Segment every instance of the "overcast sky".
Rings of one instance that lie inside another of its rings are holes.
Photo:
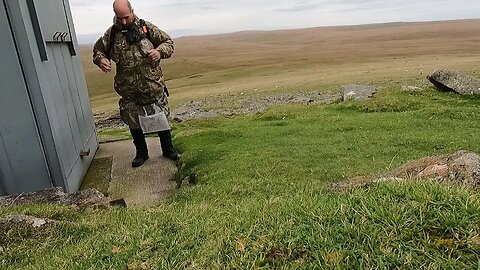
[[[380,22],[400,22],[442,20],[476,18],[480,18],[480,0],[287,0],[151,0],[131,0],[135,13],[140,17],[152,22],[175,37],[179,36],[231,32],[245,30],[265,30],[335,25],[375,23]],[[74,19],[77,34],[81,35],[97,33],[103,33],[112,23],[113,14],[112,7],[112,0],[69,0]]]

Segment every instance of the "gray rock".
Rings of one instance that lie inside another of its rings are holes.
[[[427,76],[427,78],[438,90],[443,91],[452,91],[462,95],[476,94],[480,94],[480,80],[474,77],[453,71],[445,70],[435,70],[432,75]]]
[[[68,205],[82,207],[107,207],[111,204],[110,199],[97,190],[91,189],[84,190],[71,194],[65,193],[62,188],[56,187],[57,188],[52,188],[29,193],[22,193],[17,195],[13,195],[0,197],[0,206],[20,205],[43,204],[53,204]]]
[[[82,207],[97,206],[106,206],[110,204],[110,199],[106,197],[105,196],[104,194],[99,191],[95,189],[86,189],[73,194],[68,195],[68,204]]]
[[[428,178],[443,182],[451,182],[473,187],[480,187],[480,155],[476,153],[462,150],[452,154],[428,157],[409,162],[386,174],[391,177],[408,178]]]
[[[174,121],[181,122],[193,119],[205,119],[223,116],[243,115],[246,114],[261,112],[271,106],[295,103],[306,104],[318,104],[331,103],[341,99],[341,95],[315,91],[311,92],[291,94],[282,94],[273,96],[259,97],[250,97],[246,95],[239,98],[234,101],[234,108],[229,104],[216,101],[192,101],[181,106],[172,111],[171,115]]]
[[[48,227],[57,226],[60,222],[51,219],[39,218],[31,216],[25,215],[12,215],[0,218],[0,226],[8,228],[16,227],[27,228],[39,229]]]
[[[399,181],[409,179],[429,179],[445,183],[452,183],[459,184],[464,186],[476,188],[480,187],[480,155],[476,153],[462,150],[452,154],[428,157],[408,162],[398,168],[386,173],[380,177],[376,176],[360,176],[328,185],[327,189],[334,191],[345,191],[354,188],[363,187],[374,183],[390,181]]]
[[[100,130],[105,130],[109,129],[122,128],[126,126],[121,119],[120,114],[118,113],[111,115],[105,114],[107,113],[94,113],[94,120],[96,128]]]
[[[369,85],[363,85],[353,84],[351,85],[347,85],[343,86],[343,101],[350,100],[348,99],[359,100],[364,100],[372,98],[378,91],[376,87]]]
[[[402,91],[413,92],[419,92],[424,90],[425,89],[415,86],[403,86],[402,89]]]
[[[56,187],[57,188],[52,188],[34,192],[28,193],[22,193],[17,195],[13,195],[0,197],[0,206],[18,205],[39,204],[53,203],[54,204],[66,204],[68,200],[68,194],[64,192],[62,188]]]

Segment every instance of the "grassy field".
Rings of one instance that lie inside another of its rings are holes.
[[[480,97],[438,92],[426,86],[424,91],[408,92],[400,90],[402,85],[424,85],[426,74],[440,67],[456,69],[475,75],[480,55],[478,51],[480,21],[338,27],[270,32],[250,32],[204,37],[177,38],[175,58],[165,62],[164,69],[172,93],[171,102],[174,107],[186,101],[221,95],[228,102],[241,93],[259,95],[310,90],[331,91],[346,83],[369,83],[385,87],[372,100],[343,102],[327,105],[290,105],[273,107],[264,112],[238,117],[189,121],[174,125],[175,143],[182,152],[181,178],[194,173],[199,183],[181,189],[167,202],[151,209],[74,209],[58,206],[0,207],[0,216],[21,213],[63,221],[59,227],[41,231],[19,228],[0,228],[0,269],[419,269],[480,269],[480,197],[478,190],[421,180],[378,184],[344,193],[334,193],[324,190],[326,184],[357,176],[383,173],[407,161],[430,155],[449,153],[462,149],[480,153]],[[82,54],[94,111],[108,112],[116,110],[116,98],[111,89],[111,74],[106,76],[90,64],[88,48],[83,48]]]
[[[61,220],[65,223],[58,228],[39,232],[19,229],[3,230],[0,242],[0,269],[398,269],[480,269],[480,198],[478,191],[421,180],[398,183],[380,184],[344,193],[332,193],[324,190],[325,184],[358,175],[381,173],[412,159],[464,149],[480,152],[478,141],[480,106],[480,97],[464,97],[432,90],[415,93],[403,92],[394,86],[384,91],[372,101],[309,106],[305,105],[275,107],[263,113],[242,117],[188,122],[175,126],[175,141],[183,152],[184,176],[194,171],[198,177],[198,184],[182,190],[168,202],[152,209],[79,210],[48,206],[0,208],[0,216],[12,213],[22,213]]]
[[[438,68],[446,68],[465,71],[475,76],[479,63],[478,52],[480,20],[406,24],[391,24],[356,26],[313,28],[296,30],[245,32],[230,34],[179,38],[175,40],[176,52],[172,58],[163,62],[165,77],[171,92],[170,103],[174,107],[188,101],[208,98],[213,95],[222,94],[226,100],[233,99],[240,93],[252,95],[263,95],[276,93],[315,90],[333,91],[343,84],[356,83],[387,84],[391,82],[422,85],[425,81],[425,76]],[[113,74],[105,75],[91,63],[91,46],[82,46],[81,53],[84,67],[94,111],[111,112],[116,110],[118,98],[112,88]]]

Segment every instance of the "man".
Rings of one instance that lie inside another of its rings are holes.
[[[145,115],[147,109],[151,110],[154,105],[159,107],[168,117],[169,111],[167,98],[168,94],[164,83],[160,60],[171,57],[174,50],[173,42],[167,34],[151,23],[140,19],[135,15],[129,0],[115,0],[113,6],[115,17],[114,25],[107,30],[103,36],[98,39],[93,48],[93,61],[103,72],[110,72],[112,68],[111,61],[116,62],[116,73],[114,81],[114,89],[121,97],[119,104],[121,118],[129,127],[137,153],[132,163],[132,167],[139,167],[149,158],[145,136],[140,126],[139,115]],[[167,131],[158,132],[160,139],[163,156],[172,160],[178,160],[179,154],[172,145],[171,132]]]

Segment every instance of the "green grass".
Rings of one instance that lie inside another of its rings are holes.
[[[313,269],[326,268],[355,269],[480,269],[480,196],[476,190],[424,181],[379,184],[345,193],[331,193],[324,190],[324,184],[359,175],[381,173],[412,159],[464,149],[479,152],[478,135],[480,131],[480,98],[459,96],[430,90],[419,93],[406,93],[393,88],[381,92],[373,101],[341,103],[321,106],[280,106],[252,116],[185,122],[175,127],[175,142],[182,151],[184,166],[181,173],[185,176],[193,172],[198,176],[198,184],[183,189],[167,203],[153,209],[78,210],[63,207],[45,206],[0,208],[0,216],[13,213],[22,213],[62,220],[63,224],[58,228],[40,232],[6,228],[1,229],[0,269],[156,269]]]
[[[106,196],[108,196],[108,190],[111,178],[111,174],[113,159],[113,157],[109,157],[95,158],[92,162],[89,169],[86,174],[81,185],[80,190],[92,189],[96,189],[102,193]]]
[[[120,128],[116,129],[100,130],[96,133],[99,139],[108,140],[126,140],[131,138],[131,136],[130,132],[128,128]]]

